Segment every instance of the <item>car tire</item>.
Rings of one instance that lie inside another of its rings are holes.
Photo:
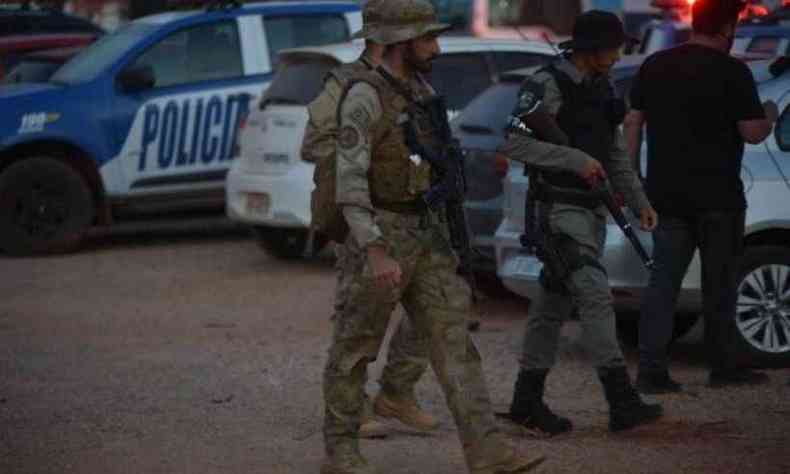
[[[75,250],[79,247],[85,234],[95,218],[95,203],[89,186],[78,172],[63,161],[50,157],[31,157],[11,164],[0,175],[0,230],[0,248],[9,254],[19,256],[37,254],[63,253]]]
[[[742,365],[756,367],[790,367],[790,248],[778,246],[755,246],[746,248],[740,267],[737,280],[737,301],[735,322],[733,326],[737,360]]]
[[[273,227],[255,226],[254,233],[259,245],[265,250],[282,259],[295,259],[300,258],[306,255],[315,255],[319,253],[327,243],[327,239],[317,234],[314,236],[311,249],[307,248],[309,238],[310,234],[308,229],[291,228],[277,228]]]
[[[638,347],[639,341],[639,312],[631,311],[627,312],[619,312],[617,315],[617,329],[618,337],[622,343],[629,347]],[[681,313],[675,315],[675,319],[673,329],[672,341],[678,340],[690,332],[699,319],[699,314],[693,313]]]

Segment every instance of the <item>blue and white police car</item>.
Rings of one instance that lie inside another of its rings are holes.
[[[13,255],[74,250],[90,226],[110,223],[128,216],[192,210],[214,210],[221,212],[224,207],[224,181],[231,159],[238,122],[270,83],[280,49],[345,41],[363,25],[359,5],[349,1],[245,3],[219,2],[205,10],[159,14],[140,19],[101,39],[58,70],[47,83],[11,85],[0,88],[0,250]]]

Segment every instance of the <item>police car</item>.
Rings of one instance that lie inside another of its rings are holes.
[[[313,187],[313,164],[301,159],[301,145],[308,116],[307,105],[320,93],[323,78],[328,71],[342,63],[356,61],[363,49],[359,42],[291,50],[280,55],[284,66],[278,73],[259,106],[252,110],[239,135],[239,158],[234,161],[227,180],[227,214],[232,219],[252,226],[266,249],[282,257],[296,257],[319,250],[324,241],[321,236],[312,235],[309,230],[311,221],[310,198]],[[428,79],[439,94],[445,96],[450,115],[454,116],[478,94],[503,77],[505,71],[544,64],[556,53],[546,42],[515,40],[498,40],[464,37],[443,36],[438,39],[442,53],[434,62]]]
[[[771,75],[767,61],[757,61],[750,64],[762,100],[774,100],[782,112],[772,135],[761,145],[746,145],[743,161],[742,175],[748,206],[746,217],[745,250],[738,277],[737,348],[743,361],[759,366],[790,366],[790,205],[790,79],[790,61]],[[525,199],[529,183],[521,165],[513,164],[505,182],[504,216],[495,237],[498,276],[506,287],[515,293],[528,298],[534,297],[539,285],[538,279],[542,264],[537,258],[524,252],[519,239],[524,230]],[[618,325],[624,340],[634,342],[636,338],[639,304],[649,276],[640,259],[617,225],[609,218],[603,263],[606,268],[618,315]],[[701,288],[701,264],[698,253],[690,264],[679,295],[675,328],[677,338],[694,326],[702,309]],[[633,219],[632,226],[649,252],[653,246],[650,234],[638,230],[638,220]],[[641,158],[642,172],[646,171],[646,145]]]
[[[87,229],[94,224],[107,224],[130,215],[170,213],[185,210],[222,210],[224,205],[224,179],[232,158],[231,150],[239,120],[264,91],[278,63],[277,53],[285,48],[345,41],[362,26],[360,7],[354,2],[255,2],[241,6],[220,1],[205,10],[161,14],[139,19],[94,44],[59,69],[47,83],[11,85],[0,88],[0,248],[13,255],[70,250],[76,247]]]

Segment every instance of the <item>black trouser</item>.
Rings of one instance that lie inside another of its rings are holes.
[[[745,211],[730,212],[708,212],[689,217],[660,216],[658,227],[653,234],[654,244],[653,256],[657,267],[652,271],[649,284],[642,301],[639,334],[640,370],[665,370],[668,365],[668,346],[672,339],[675,307],[682,281],[697,248],[700,252],[706,351],[710,369],[729,368],[735,366],[732,351],[735,311],[737,296],[736,282],[739,259],[742,253]]]

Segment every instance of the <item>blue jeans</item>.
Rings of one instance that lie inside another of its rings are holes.
[[[649,284],[642,301],[639,330],[640,371],[666,370],[668,366],[668,347],[672,339],[675,307],[682,282],[696,249],[700,250],[706,353],[709,366],[713,370],[732,368],[736,362],[732,353],[737,292],[736,284],[738,264],[743,251],[743,242],[745,211],[729,212],[707,212],[688,217],[660,216],[659,225],[653,234],[654,244],[653,257],[657,266],[651,273]]]

